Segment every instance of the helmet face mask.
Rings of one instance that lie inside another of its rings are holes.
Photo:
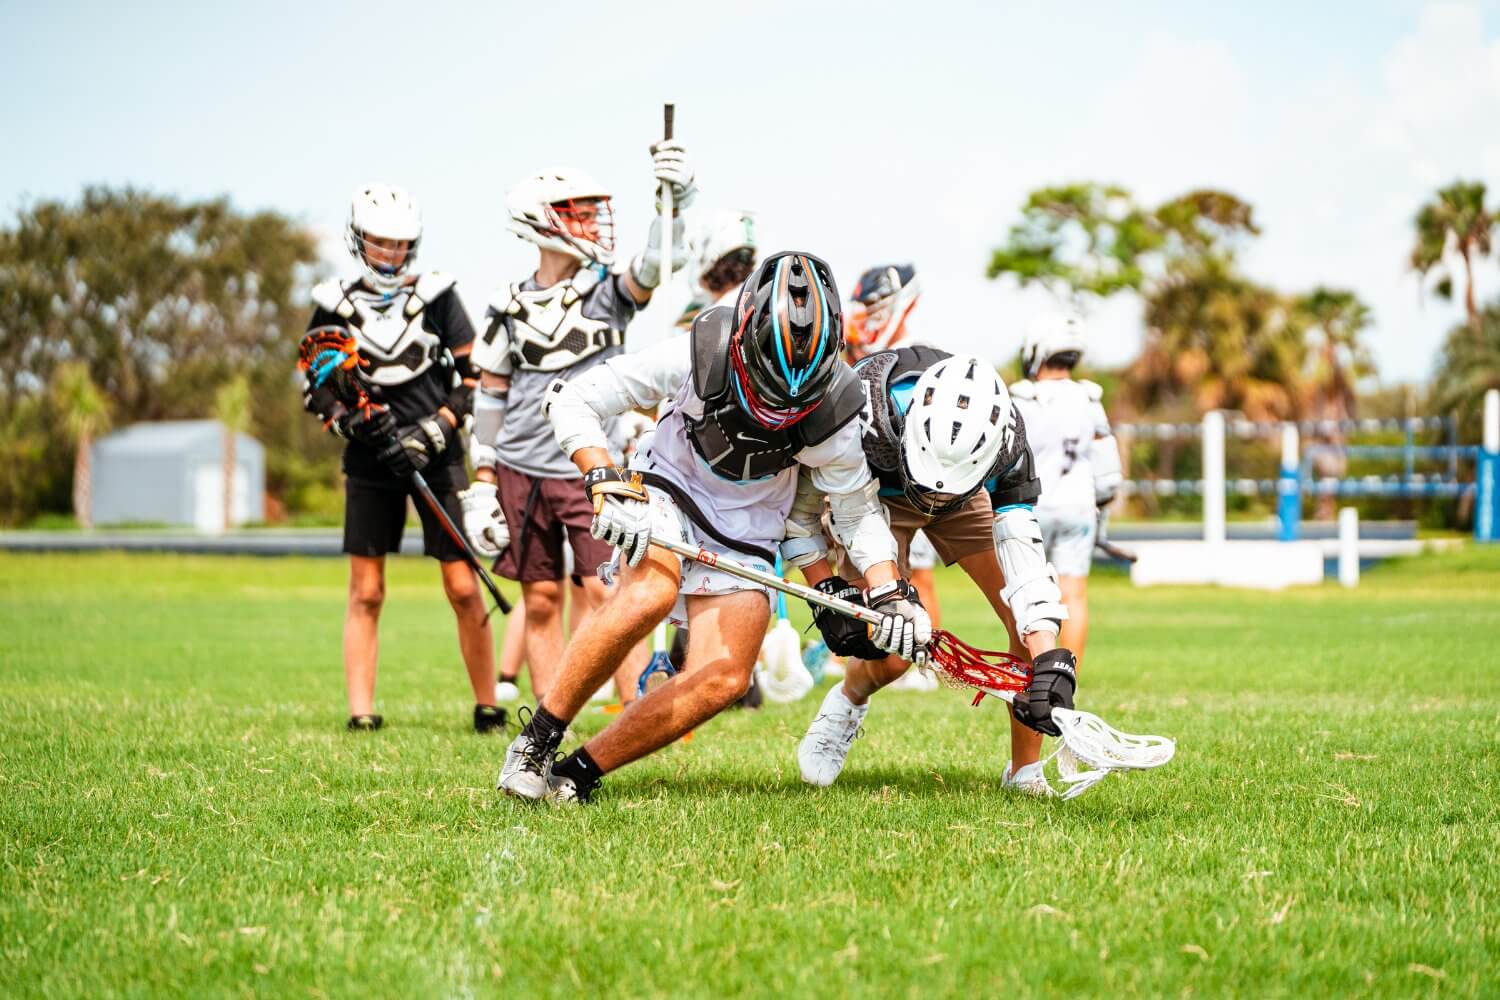
[[[404,191],[391,185],[371,184],[355,190],[345,231],[346,249],[363,270],[366,283],[374,289],[388,295],[401,286],[415,261],[422,231],[421,215],[415,201]]]
[[[913,264],[879,266],[866,271],[855,286],[849,319],[849,341],[851,348],[862,354],[873,353],[891,348],[903,337],[906,320],[920,296],[920,287]]]
[[[550,234],[568,243],[590,260],[612,260],[615,244],[615,229],[611,198],[568,199],[549,204],[547,208],[547,217],[552,224]]]
[[[759,423],[772,429],[789,426],[816,408],[837,375],[843,341],[842,314],[830,267],[817,257],[797,252],[781,252],[766,259],[743,285],[735,309],[735,330],[730,340],[731,368],[741,405]]]
[[[511,232],[540,248],[565,254],[578,260],[605,267],[612,263],[615,246],[614,220],[610,192],[582,170],[566,167],[545,169],[524,179],[508,192],[506,202]]]

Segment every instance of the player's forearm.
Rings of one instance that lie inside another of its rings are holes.
[[[613,464],[607,449],[601,447],[589,446],[577,450],[570,457],[582,474],[586,475],[592,470]]]
[[[1034,631],[1023,636],[1023,642],[1030,656],[1034,658],[1044,652],[1057,648],[1057,633],[1050,631]]]

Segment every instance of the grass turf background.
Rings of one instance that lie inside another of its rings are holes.
[[[339,643],[345,568],[340,561],[112,556],[0,556],[0,991],[7,995],[574,995],[1145,993],[1479,995],[1500,990],[1500,749],[1500,546],[1382,565],[1354,592],[1328,585],[1278,594],[1179,588],[1134,590],[1120,577],[1095,578],[1093,630],[1078,701],[1124,728],[1177,735],[1180,755],[1168,769],[1105,783],[1072,804],[1028,800],[999,791],[1006,730],[1002,711],[949,693],[880,695],[840,783],[820,793],[799,784],[794,747],[821,698],[720,718],[683,744],[611,777],[590,809],[523,808],[492,791],[504,740],[474,736],[451,619],[430,562],[394,559],[382,632],[380,703],[389,727],[373,737],[345,734]],[[981,644],[994,641],[994,622],[959,575],[941,577],[947,626]],[[586,734],[608,721],[592,711],[576,727]]]

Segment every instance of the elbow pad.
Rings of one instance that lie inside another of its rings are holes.
[[[571,458],[579,449],[595,447],[608,451],[609,444],[601,416],[585,399],[578,386],[558,378],[550,383],[544,396],[543,413],[553,427],[555,437],[564,454]],[[602,364],[594,370],[605,369]]]
[[[503,427],[507,405],[508,391],[480,385],[474,394],[474,418],[470,450],[470,457],[476,467],[492,467],[499,463],[495,445]]]
[[[993,529],[995,551],[1006,581],[1000,596],[1010,608],[1022,636],[1041,631],[1057,634],[1062,621],[1068,618],[1055,571],[1046,558],[1042,543],[1042,533],[1033,510],[1028,507],[1017,507],[996,512]]]
[[[792,506],[784,525],[784,539],[779,548],[784,562],[802,569],[827,556],[828,546],[821,521],[825,498],[805,473],[798,477],[797,489]]]
[[[1118,446],[1113,434],[1094,438],[1090,446],[1090,465],[1093,476],[1096,505],[1102,506],[1113,500],[1122,483],[1122,469]]]
[[[854,566],[862,576],[871,566],[896,560],[896,544],[889,527],[888,514],[878,498],[879,483],[872,479],[862,489],[848,493],[834,493],[829,496],[833,533],[838,542],[845,548]]]

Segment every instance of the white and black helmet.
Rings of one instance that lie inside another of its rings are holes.
[[[389,293],[399,287],[415,261],[422,230],[421,214],[414,199],[402,189],[389,184],[373,183],[358,187],[353,194],[345,235],[346,248],[364,270],[366,279],[374,290]],[[368,252],[371,238],[406,241],[408,245],[404,256],[398,264],[388,266],[372,263]]]
[[[1082,319],[1072,314],[1041,317],[1029,324],[1023,344],[1021,360],[1026,378],[1034,378],[1044,364],[1050,361],[1069,368],[1075,366],[1081,358],[1085,347],[1085,335]]]
[[[506,204],[512,232],[537,246],[607,267],[612,263],[615,244],[611,197],[608,190],[582,169],[569,167],[545,168],[522,180],[507,193]]]
[[[934,516],[955,509],[986,480],[1002,456],[1014,450],[1015,419],[1009,393],[992,365],[974,355],[954,355],[933,365],[918,378],[902,430],[901,478],[907,499],[921,511]]]
[[[754,213],[741,210],[720,210],[705,214],[691,240],[697,280],[716,293],[743,282],[753,272],[757,259]]]

